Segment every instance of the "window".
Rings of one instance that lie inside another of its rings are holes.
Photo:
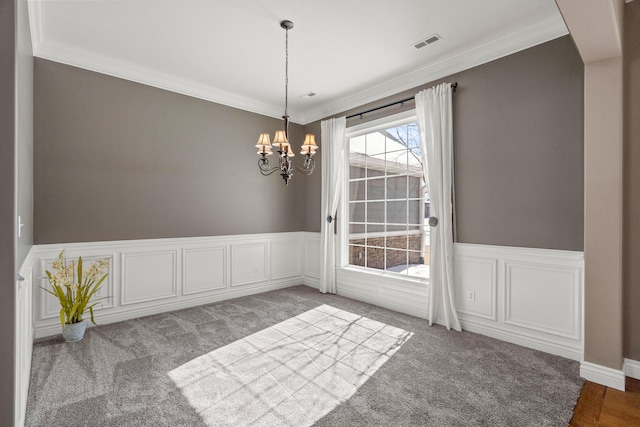
[[[348,198],[348,264],[355,266],[425,278],[429,278],[429,228],[426,224],[429,212],[429,200],[423,176],[422,157],[417,124],[413,118],[400,123],[388,123],[357,132],[348,134],[349,155]]]

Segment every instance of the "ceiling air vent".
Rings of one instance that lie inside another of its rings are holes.
[[[416,49],[419,49],[425,46],[436,42],[437,41],[442,39],[442,37],[438,34],[434,34],[430,36],[417,42],[412,44]]]

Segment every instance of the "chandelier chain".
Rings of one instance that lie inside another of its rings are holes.
[[[295,155],[292,150],[288,138],[289,119],[288,112],[288,86],[289,78],[288,74],[289,56],[289,44],[288,31],[293,28],[294,24],[288,20],[284,20],[280,22],[281,28],[285,29],[285,97],[284,116],[282,116],[284,123],[284,131],[280,130],[276,131],[272,145],[268,133],[261,133],[256,146],[259,150],[257,154],[259,155],[258,164],[259,170],[262,175],[266,176],[279,171],[287,186],[295,170],[303,175],[310,175],[313,171],[315,167],[315,161],[312,157],[318,148],[315,142],[315,138],[313,134],[307,134],[302,145],[302,151],[299,153],[304,156],[304,161],[302,167],[295,166],[292,162],[292,157]],[[272,155],[272,146],[277,148],[278,156],[278,166],[270,167],[268,156]]]
[[[285,52],[285,116],[288,115],[288,61],[289,57],[288,48],[288,33],[289,29],[287,28],[285,29],[286,33]]]

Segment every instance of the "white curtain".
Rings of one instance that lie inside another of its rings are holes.
[[[444,83],[432,88],[419,92],[415,98],[425,178],[430,196],[430,224],[436,217],[438,224],[430,227],[430,251],[429,324],[438,323],[447,327],[460,331],[461,327],[456,310],[456,296],[453,257],[453,212],[452,207],[453,185],[452,108],[452,89],[450,83]]]
[[[321,122],[322,166],[322,197],[321,210],[322,214],[321,235],[321,251],[320,292],[325,293],[336,293],[336,244],[334,232],[334,222],[336,215],[344,178],[346,117],[328,119]]]

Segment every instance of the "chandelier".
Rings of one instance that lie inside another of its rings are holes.
[[[287,186],[292,177],[294,170],[306,175],[311,175],[315,166],[315,162],[312,157],[318,148],[315,142],[315,136],[312,134],[307,134],[301,148],[300,154],[305,156],[302,168],[292,165],[292,159],[295,155],[291,148],[288,138],[289,115],[288,114],[288,31],[293,28],[294,24],[290,20],[285,20],[279,23],[285,31],[285,104],[283,119],[284,121],[284,130],[277,130],[274,136],[273,143],[270,142],[269,132],[260,134],[256,147],[258,150],[258,164],[260,172],[265,176],[271,175],[274,171],[279,171]],[[272,155],[272,146],[277,148],[278,156],[278,166],[270,167],[268,156]]]

